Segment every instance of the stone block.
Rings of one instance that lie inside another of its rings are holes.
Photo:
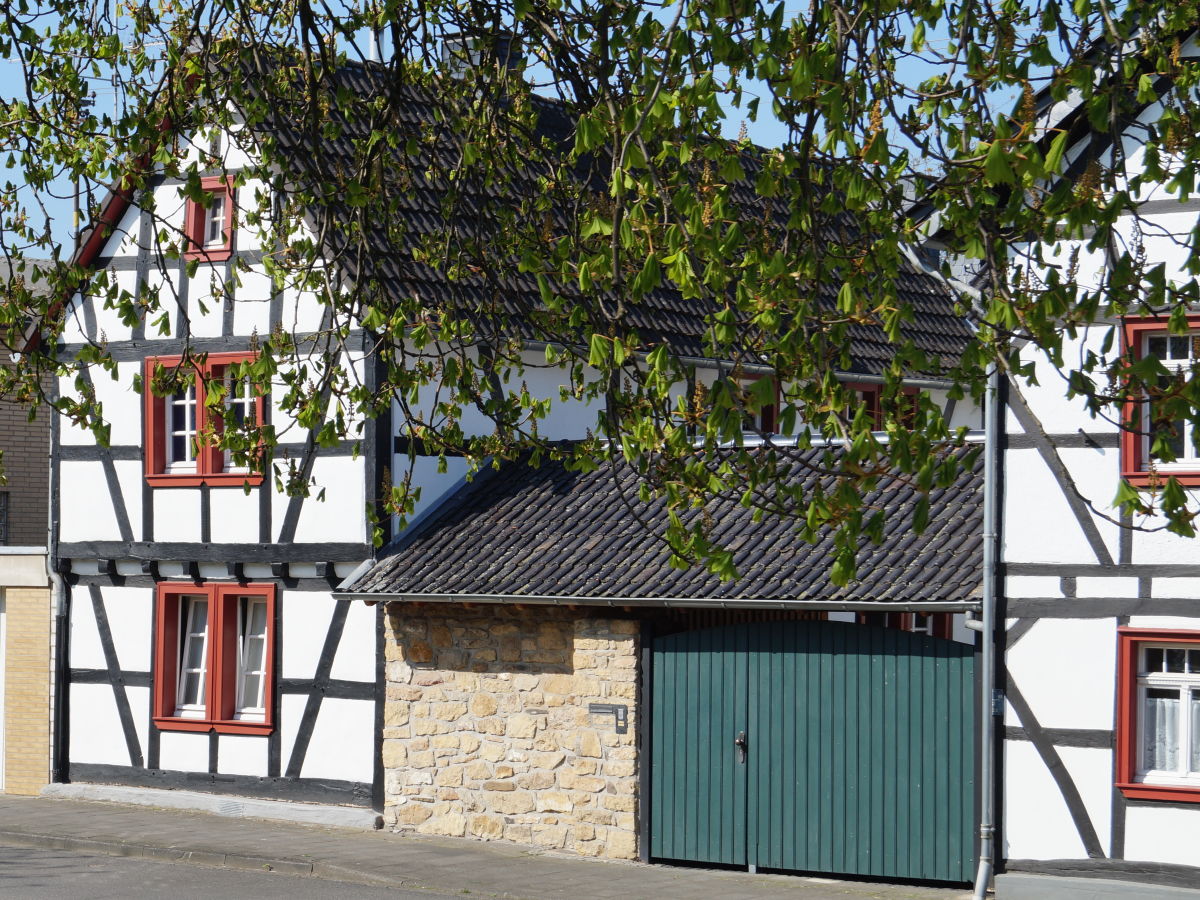
[[[461,751],[467,755],[474,754],[479,748],[482,740],[477,736],[473,734],[460,734],[459,739]]]
[[[432,751],[422,750],[415,750],[410,747],[408,765],[413,768],[432,768],[435,764],[435,759]]]
[[[385,770],[398,768],[407,764],[408,749],[404,741],[394,740],[384,740],[382,750],[382,762]]]
[[[557,695],[569,695],[574,692],[575,684],[575,679],[572,675],[559,674],[546,676],[543,680],[542,689],[546,694]]]
[[[567,826],[559,825],[533,825],[532,830],[532,839],[534,844],[555,849],[563,847],[566,843],[568,832]]]
[[[492,762],[497,762],[505,757],[505,748],[500,742],[488,740],[482,743],[479,752],[480,757],[485,760]]]
[[[432,774],[427,771],[410,769],[406,775],[406,783],[409,785],[432,785]]]
[[[434,736],[431,740],[431,746],[436,749],[440,749],[444,750],[449,749],[455,750],[459,748],[460,738],[456,735],[450,734]]]
[[[432,809],[428,804],[414,803],[406,803],[395,807],[395,820],[397,824],[406,825],[417,825],[426,821],[432,814]]]
[[[514,768],[510,765],[505,765],[501,764],[496,766],[496,778],[511,778],[515,773]]]
[[[472,698],[470,704],[470,710],[472,714],[478,717],[488,717],[496,714],[497,706],[495,698],[491,694],[480,693],[476,693]]]
[[[563,773],[560,779],[564,786],[574,790],[595,793],[603,790],[606,785],[606,781],[602,778],[593,776],[581,775],[574,776],[570,785],[566,783],[568,773]]]
[[[585,842],[577,842],[573,845],[573,849],[576,854],[586,857],[597,857],[604,851],[603,842],[598,840],[593,840]]]
[[[490,778],[492,774],[492,768],[487,762],[481,761],[476,761],[465,766],[464,773],[466,778],[474,781],[482,781]]]
[[[636,833],[610,830],[605,840],[604,855],[610,858],[623,859],[637,859]]]
[[[445,702],[432,704],[431,716],[445,722],[453,722],[463,717],[467,712],[467,703],[459,701],[457,702]]]
[[[626,777],[633,776],[636,771],[636,764],[634,760],[608,760],[604,766],[604,774],[611,777]]]
[[[530,765],[535,768],[547,770],[553,770],[560,766],[565,761],[566,756],[563,752],[557,751],[545,752],[530,754],[529,759]]]
[[[494,794],[491,804],[492,811],[504,815],[511,815],[529,812],[535,809],[534,795],[526,791],[513,791],[511,792],[498,792]]]
[[[483,790],[487,791],[502,792],[510,792],[515,791],[515,783],[508,781],[502,781],[495,780],[485,782],[482,786]]]
[[[543,790],[553,786],[555,782],[555,778],[550,772],[542,771],[535,771],[519,777],[518,776],[517,783],[520,787],[530,790]]]
[[[580,756],[587,757],[598,758],[602,756],[602,748],[600,740],[597,734],[593,731],[583,731],[580,736],[579,752]]]
[[[470,829],[472,834],[485,840],[499,839],[503,836],[504,828],[504,822],[502,818],[492,815],[477,815],[471,818]]]
[[[467,823],[465,816],[454,813],[432,816],[419,826],[417,830],[422,833],[429,834],[460,837],[465,835]]]
[[[411,664],[428,664],[433,662],[434,656],[434,651],[430,644],[422,640],[414,640],[409,642],[405,650],[405,657]]]
[[[531,674],[516,674],[514,681],[514,688],[519,692],[525,693],[536,689],[539,685],[539,677]]]
[[[519,824],[506,824],[504,831],[504,839],[509,841],[527,844],[532,843],[532,831],[531,826]]]
[[[606,793],[601,797],[600,802],[603,807],[609,810],[625,813],[633,813],[636,809],[636,798],[632,796],[611,794]]]
[[[580,758],[573,761],[571,767],[573,772],[580,775],[593,775],[597,773],[598,769],[598,765],[596,761],[591,759],[584,759]]]
[[[448,786],[452,787],[461,786],[463,782],[463,772],[462,767],[456,766],[450,766],[438,769],[435,774],[435,784],[442,786]]]
[[[403,701],[391,701],[385,702],[384,719],[384,723],[385,727],[392,726],[401,726],[408,724],[410,715],[408,703]]]
[[[531,738],[535,737],[538,727],[537,719],[531,716],[518,714],[508,717],[504,734],[513,738]]]
[[[447,626],[439,624],[430,625],[429,632],[429,641],[434,647],[441,648],[447,648],[453,646],[454,641],[450,630]]]
[[[548,812],[571,812],[574,808],[574,804],[566,793],[559,791],[547,791],[536,796],[537,810]]]

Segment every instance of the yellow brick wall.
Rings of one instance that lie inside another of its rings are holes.
[[[4,590],[6,613],[6,629],[4,697],[4,791],[11,794],[36,794],[48,782],[50,758],[51,611],[50,590],[43,588],[9,588]]]

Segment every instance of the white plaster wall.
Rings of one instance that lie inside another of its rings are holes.
[[[149,672],[152,652],[152,638],[151,634],[154,592],[150,589],[106,586],[102,590],[102,596],[120,668],[124,670]],[[82,601],[91,607],[90,599],[85,592],[75,587],[76,602]]]
[[[196,733],[163,731],[160,735],[159,754],[160,768],[166,770],[193,772],[208,772],[208,756],[209,736],[205,733]]]
[[[317,483],[311,495],[305,500],[298,520],[294,543],[364,542],[366,538],[366,523],[365,464],[362,457],[339,456],[319,459],[313,470]],[[273,522],[282,523],[289,498],[277,492],[274,497],[276,509],[273,513]]]
[[[201,538],[201,492],[198,488],[157,488],[152,491],[154,507],[154,541],[159,542],[199,542]],[[219,527],[214,522],[213,541],[221,542]]]
[[[257,334],[264,337],[270,333],[270,300],[272,288],[270,280],[258,266],[249,271],[236,273],[241,283],[236,289],[236,302],[234,306],[234,334],[247,335]]]
[[[281,678],[312,678],[316,670],[325,638],[336,602],[326,592],[283,591],[281,602],[281,612],[282,634],[281,638],[282,666]],[[374,659],[374,640],[371,644],[371,658]],[[286,695],[283,699],[287,703],[291,695]]]
[[[1086,853],[1060,791],[1031,743],[1027,741],[1006,741],[1004,747],[1004,784],[1009,788],[1001,793],[1004,805],[1003,856],[1012,859],[1061,859],[1086,857]]]
[[[1078,577],[1076,581],[1076,596],[1080,598],[1138,598],[1139,586],[1139,579],[1135,577]]]
[[[411,467],[410,486],[420,489],[420,496],[414,507],[413,515],[408,518],[410,522],[441,499],[445,494],[459,486],[461,480],[467,473],[469,466],[466,460],[459,458],[446,458],[446,473],[438,473],[438,459],[430,457],[419,457],[410,462],[408,454],[393,454],[391,471],[397,485]],[[393,535],[399,532],[394,526]]]
[[[1007,451],[1004,458],[1006,469],[1004,499],[1003,560],[1010,562],[1068,563],[1095,563],[1096,559],[1055,478],[1036,451],[1036,449]],[[1115,554],[1115,525],[1101,531],[1111,545],[1109,552]]]
[[[112,499],[102,468],[98,462],[63,461],[60,466],[60,540],[66,542],[90,540],[122,540]],[[138,460],[118,460],[113,463],[129,522],[136,540],[139,536],[141,521],[141,490],[142,468]]]
[[[248,495],[241,486],[211,487],[209,494],[213,542],[254,544],[259,542],[259,488],[253,487]],[[275,490],[272,483],[268,489]],[[156,521],[156,537],[158,533],[158,526]],[[222,566],[221,577],[225,574]]]
[[[290,694],[284,694],[281,698],[280,708],[277,712],[277,720],[280,733],[280,742],[282,766],[286,770],[293,751],[300,724],[307,701],[306,695]]]
[[[217,771],[222,774],[264,777],[268,775],[268,737],[221,734],[218,740],[218,760]]]
[[[327,699],[322,702],[300,774],[302,778],[328,778],[370,783],[373,779],[374,737],[374,702],[370,700]]]
[[[1112,729],[1113,724],[1113,696],[1116,667],[1116,637],[1114,619],[1039,619],[1039,620],[1006,655],[1006,663],[1011,679],[1025,698],[1038,722],[1043,728]],[[1006,720],[1011,724],[1017,724],[1014,717]]]
[[[1129,617],[1129,626],[1133,628],[1150,628],[1200,632],[1200,618],[1192,617],[1142,615]]]
[[[69,658],[71,668],[94,669],[102,670],[107,667],[90,597],[86,588],[72,588],[70,627]],[[76,685],[72,690],[85,685]]]
[[[375,679],[376,654],[375,650],[377,626],[376,609],[360,602],[350,602],[341,640],[336,653],[330,675],[334,679],[373,683]]]
[[[1145,861],[1192,866],[1200,865],[1200,847],[1197,840],[1200,835],[1200,806],[1188,807],[1139,804],[1127,806],[1125,832],[1125,858]]]
[[[117,710],[116,703],[111,686],[106,684],[77,684],[71,686],[69,755],[72,762],[129,766],[131,762]]]
[[[1031,598],[1062,597],[1061,584],[1059,577],[1049,576],[1008,576],[1005,580],[1005,590],[1008,597]]]

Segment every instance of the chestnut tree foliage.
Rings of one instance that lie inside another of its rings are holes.
[[[1171,458],[1170,423],[1198,417],[1200,381],[1124,354],[1114,327],[1124,315],[1162,315],[1185,334],[1200,263],[1189,241],[1184,272],[1168,272],[1117,224],[1154,185],[1189,198],[1200,157],[1194,0],[961,0],[783,3],[760,0],[500,0],[346,0],[15,0],[0,9],[0,45],[13,87],[0,103],[2,249],[11,267],[0,322],[20,364],[2,372],[5,390],[35,400],[40,371],[75,377],[75,390],[46,400],[106,441],[108,427],[92,386],[116,369],[103,336],[66,354],[59,339],[81,289],[151,335],[172,333],[177,299],[170,276],[128,290],[102,269],[84,270],[56,239],[57,198],[81,185],[84,224],[96,221],[111,190],[149,209],[162,274],[177,273],[187,240],[178,222],[155,210],[148,188],[164,179],[203,201],[200,177],[220,164],[206,138],[219,129],[252,158],[237,173],[239,230],[259,233],[274,289],[311,292],[327,309],[321,330],[256,334],[258,357],[242,367],[318,445],[359,438],[361,422],[398,402],[406,429],[427,451],[484,460],[566,458],[576,467],[628,463],[643,477],[626,515],[654,496],[672,511],[666,540],[678,565],[698,561],[732,578],[732,558],[691,511],[713,494],[734,495],[766,516],[792,516],[800,540],[836,528],[835,582],[853,577],[856,549],[882,532],[886,509],[864,508],[863,496],[889,478],[927,493],[951,482],[970,458],[931,401],[898,402],[903,377],[944,378],[954,396],[981,400],[989,364],[1020,384],[1038,353],[1097,417],[1144,430],[1124,413],[1128,397],[1155,397],[1156,458]],[[960,358],[932,358],[904,330],[915,316],[902,282],[918,270],[933,278],[975,330]],[[850,368],[850,335],[866,327],[888,337],[882,432],[836,375]],[[1173,478],[1095,505],[1107,514],[1191,535],[1193,510]],[[249,425],[207,437],[273,472],[282,489],[309,490],[309,464],[270,458],[276,431]],[[538,425],[557,403],[591,399],[597,416],[589,439],[568,445],[545,440]],[[669,310],[698,323],[691,352],[647,327],[646,310]],[[779,388],[779,430],[797,438],[744,441],[745,416],[774,401]],[[1109,261],[1098,277],[1044,248],[1072,239]],[[197,375],[188,360],[130,388],[166,394]],[[1140,130],[1145,159],[1131,166],[1118,136],[1162,97],[1162,106]],[[401,472],[379,492],[386,510],[404,517],[414,499]],[[559,371],[562,395],[540,396],[522,386],[535,365]],[[1064,179],[1069,149],[1088,129],[1098,137],[1080,175]],[[774,122],[775,147],[730,137],[739,122]],[[816,466],[828,476],[806,493],[781,474],[792,465]],[[693,355],[725,360],[725,380],[696,381]],[[1044,117],[1056,102],[1074,107],[1073,134]],[[1109,335],[1081,353],[1072,341],[1090,327]],[[354,352],[378,364],[379,379],[346,362]],[[385,49],[380,63],[364,65],[373,34]],[[212,295],[237,290],[244,260]],[[465,35],[459,55],[443,55],[446,35]],[[497,51],[496,35],[512,36],[514,63]],[[462,426],[468,411],[487,427]]]

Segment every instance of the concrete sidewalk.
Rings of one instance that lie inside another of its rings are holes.
[[[96,802],[0,795],[0,843],[141,857],[205,865],[272,871],[361,883],[522,900],[638,900],[692,900],[709,897],[727,900],[770,898],[880,898],[884,900],[953,900],[970,896],[968,891],[775,875],[750,875],[743,872],[592,860],[505,843],[485,843],[467,839],[418,837],[363,830],[227,818],[203,813]]]

